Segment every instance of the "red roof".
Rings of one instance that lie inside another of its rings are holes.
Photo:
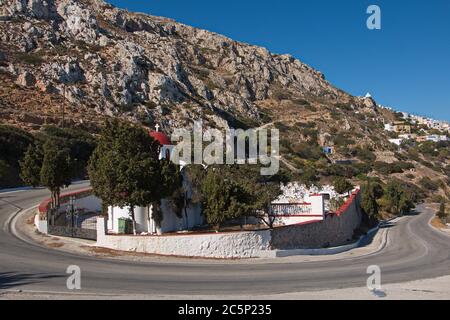
[[[172,144],[168,136],[162,132],[155,132],[155,131],[149,133],[151,137],[158,141],[161,146],[168,145],[172,145]]]

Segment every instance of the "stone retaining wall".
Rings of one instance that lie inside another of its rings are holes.
[[[270,230],[250,232],[213,233],[182,235],[148,236],[110,235],[106,234],[105,218],[102,217],[97,219],[97,246],[116,250],[143,253],[173,256],[202,257],[226,259],[239,258],[251,258],[258,257],[260,251],[269,250],[270,236]]]
[[[229,259],[234,258],[246,258],[265,257],[269,256],[271,251],[280,250],[303,249],[316,249],[346,245],[357,240],[353,239],[354,232],[360,225],[362,218],[360,207],[360,196],[359,191],[354,193],[337,213],[327,216],[324,221],[296,225],[277,228],[273,230],[269,230],[242,232],[194,234],[178,235],[146,236],[114,235],[108,235],[105,218],[98,218],[97,225],[97,246],[123,251],[174,256],[201,257]]]
[[[308,223],[277,228],[271,231],[271,248],[279,250],[306,249],[313,249],[333,247],[345,245],[353,242],[358,239],[353,239],[354,231],[360,226],[362,219],[362,213],[360,207],[360,191],[353,193],[346,203],[337,213],[327,215],[323,221]]]

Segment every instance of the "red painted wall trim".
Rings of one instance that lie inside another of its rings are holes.
[[[339,217],[340,216],[346,212],[352,204],[360,192],[360,189],[359,189],[355,191],[354,191],[347,200],[334,214],[335,215]]]
[[[303,214],[298,214],[294,215],[276,215],[276,217],[323,217],[323,215],[315,214],[310,215],[306,214],[302,215]]]
[[[83,194],[87,194],[92,192],[92,188],[88,188],[84,189],[72,192],[62,194],[60,197],[60,202],[63,204],[67,202],[71,196],[75,196]],[[40,214],[44,214],[48,211],[51,200],[50,198],[44,200],[39,204],[38,209]]]
[[[325,221],[322,219],[314,219],[316,220],[312,220],[304,222],[282,226],[273,227],[275,228],[273,229],[290,228],[288,227],[299,226],[307,225],[311,224],[318,223]]]

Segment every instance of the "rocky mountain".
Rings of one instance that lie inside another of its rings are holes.
[[[186,26],[168,19],[133,13],[118,9],[100,0],[81,1],[67,0],[0,0],[1,60],[3,77],[10,77],[21,89],[38,90],[41,97],[51,96],[59,103],[67,103],[69,109],[85,108],[100,115],[120,115],[151,122],[162,122],[168,127],[183,124],[185,119],[204,118],[221,127],[237,120],[261,121],[260,104],[271,99],[320,97],[328,101],[348,101],[351,97],[335,88],[327,82],[322,74],[289,55],[275,55],[263,48],[237,42],[220,35]],[[13,100],[5,103],[17,104]]]
[[[62,124],[95,132],[106,117],[118,117],[150,126],[158,124],[166,131],[192,125],[193,120],[203,119],[205,124],[214,127],[275,127],[280,130],[284,164],[293,171],[310,167],[324,177],[342,173],[341,169],[331,173],[326,165],[343,159],[356,159],[368,163],[378,162],[387,166],[399,162],[411,161],[417,171],[416,178],[407,178],[411,173],[398,170],[395,177],[413,182],[423,176],[442,182],[447,178],[444,169],[450,162],[448,155],[429,158],[425,153],[411,157],[408,150],[397,150],[389,141],[390,135],[383,130],[383,123],[397,119],[395,113],[378,107],[372,97],[360,98],[349,95],[328,82],[323,74],[289,55],[274,54],[263,48],[235,41],[220,35],[181,24],[169,19],[121,10],[101,0],[0,0],[0,122],[35,131],[46,124]],[[325,158],[317,152],[321,146],[333,146],[335,152]],[[346,174],[354,178],[358,173],[373,174],[371,166],[366,168],[361,165],[358,171]],[[442,188],[441,194],[449,193],[448,189]]]

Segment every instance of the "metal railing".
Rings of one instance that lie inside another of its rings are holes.
[[[310,203],[291,203],[287,204],[273,204],[271,205],[270,214],[272,216],[290,216],[303,215],[312,214],[312,207]]]

